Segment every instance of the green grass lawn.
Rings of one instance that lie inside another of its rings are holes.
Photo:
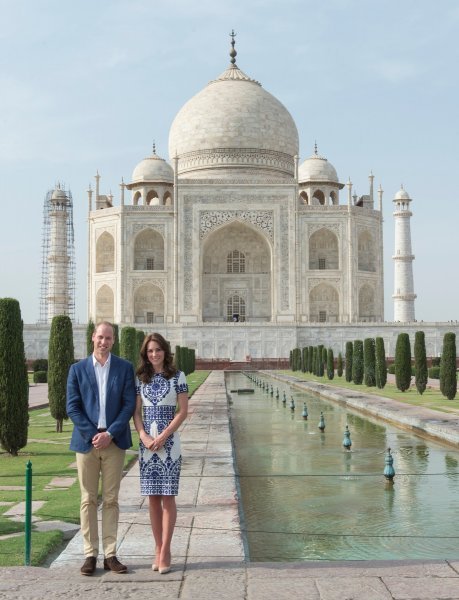
[[[64,421],[63,433],[56,433],[56,423],[47,408],[29,411],[28,443],[15,458],[5,452],[0,452],[0,502],[13,504],[0,506],[0,536],[24,531],[24,524],[9,520],[4,514],[11,506],[25,500],[25,489],[3,489],[6,487],[25,488],[25,473],[28,460],[32,462],[32,501],[45,501],[45,505],[33,513],[44,520],[60,520],[73,523],[79,523],[79,511],[80,493],[75,462],[75,453],[68,449],[73,426],[70,421]],[[62,541],[61,531],[53,532],[34,532],[32,536],[32,565],[42,564],[50,552],[54,550]],[[24,564],[24,535],[0,540],[0,566],[15,566]],[[207,377],[209,371],[198,371],[187,376],[190,397]],[[75,477],[74,483],[67,489],[45,489],[55,477]],[[133,449],[138,450],[138,436],[132,425],[133,433]],[[126,454],[126,467],[136,459],[136,455]]]
[[[459,413],[459,395],[453,400],[449,400],[441,394],[440,389],[428,387],[422,395],[418,393],[416,388],[412,387],[405,392],[401,392],[396,388],[395,384],[387,383],[383,390],[375,387],[369,387],[346,382],[344,375],[340,377],[335,376],[334,380],[329,380],[326,375],[320,377],[307,373],[296,371],[284,370],[286,371],[276,371],[281,374],[291,375],[299,379],[307,381],[312,381],[326,385],[350,389],[366,394],[371,394],[385,397],[415,406],[423,407],[432,409],[447,413]]]

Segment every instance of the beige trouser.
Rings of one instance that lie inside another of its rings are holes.
[[[84,547],[84,557],[92,556],[97,557],[99,552],[99,540],[97,515],[98,501],[99,478],[102,477],[102,539],[104,554],[106,558],[116,555],[117,535],[119,512],[118,496],[124,463],[125,451],[120,449],[113,441],[107,448],[99,450],[94,448],[87,453],[76,453],[76,459],[81,493],[80,516]]]

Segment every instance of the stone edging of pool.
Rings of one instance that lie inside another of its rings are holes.
[[[298,389],[340,404],[411,431],[419,435],[423,435],[455,446],[459,445],[459,417],[431,409],[408,405],[388,398],[343,388],[332,387],[322,383],[301,380],[293,376],[280,374],[269,371],[260,371],[260,373],[293,386]]]

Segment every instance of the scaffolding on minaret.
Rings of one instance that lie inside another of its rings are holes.
[[[42,274],[40,290],[40,323],[50,323],[55,315],[67,314],[73,322],[75,318],[75,260],[73,214],[73,201],[71,193],[58,183],[54,189],[49,190],[45,196],[43,209],[42,250]]]

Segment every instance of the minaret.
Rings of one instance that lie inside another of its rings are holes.
[[[407,322],[415,321],[415,310],[414,301],[417,295],[414,293],[413,270],[413,261],[415,257],[412,253],[410,226],[410,219],[412,215],[410,208],[411,199],[402,186],[395,196],[393,201],[395,204],[395,209],[393,214],[395,219],[395,253],[393,257],[394,261],[394,321]]]
[[[48,288],[48,322],[51,322],[54,316],[59,315],[69,315],[69,307],[68,270],[70,259],[67,247],[67,227],[69,203],[67,195],[58,185],[51,195],[49,216],[50,222],[50,244],[48,258],[49,271]]]
[[[40,304],[40,322],[51,322],[54,316],[61,315],[67,315],[74,320],[74,245],[73,222],[73,203],[70,191],[66,192],[58,183],[54,190],[50,190],[45,198],[44,209],[42,282]]]

